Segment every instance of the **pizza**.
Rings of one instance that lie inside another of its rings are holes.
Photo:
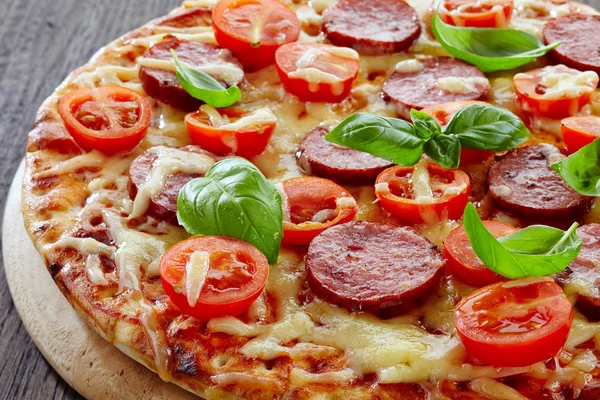
[[[600,191],[600,103],[596,95],[600,70],[600,15],[590,6],[563,0],[443,0],[438,4],[417,0],[192,0],[110,43],[83,66],[73,71],[42,105],[28,137],[22,208],[26,228],[58,288],[97,334],[158,375],[204,398],[294,399],[598,399],[600,394]]]

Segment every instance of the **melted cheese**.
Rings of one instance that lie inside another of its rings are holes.
[[[491,399],[504,400],[528,400],[525,396],[521,395],[518,391],[495,380],[488,377],[481,377],[475,379],[469,383],[469,387],[474,391]]]
[[[100,257],[96,254],[90,254],[86,260],[86,275],[89,281],[94,285],[108,285],[109,283],[107,279],[105,278],[104,273],[100,265]]]
[[[434,202],[434,198],[432,190],[430,184],[430,177],[426,163],[421,161],[415,165],[414,169],[412,173],[412,187],[414,195],[414,201],[419,204],[430,204]]]
[[[271,110],[267,108],[262,108],[253,112],[242,117],[231,123],[225,124],[218,127],[222,130],[233,131],[237,132],[246,130],[249,128],[261,126],[266,125],[271,125],[277,123],[277,118]]]
[[[541,96],[544,99],[556,99],[568,97],[576,97],[587,93],[591,93],[595,91],[599,79],[597,73],[593,71],[587,71],[578,73],[574,75],[568,72],[573,70],[563,65],[545,67],[542,74],[540,75],[541,79],[540,84],[548,88],[545,93]]]
[[[73,157],[54,166],[46,170],[36,173],[32,178],[37,179],[53,176],[73,173],[81,169],[100,168],[106,163],[107,157],[98,151],[94,150],[88,153]]]
[[[195,306],[199,297],[206,280],[210,265],[210,254],[205,251],[194,251],[186,264],[185,273],[184,292],[191,307]]]
[[[151,198],[159,194],[163,189],[166,177],[169,175],[177,173],[190,173],[204,175],[215,162],[213,158],[207,155],[183,150],[170,148],[162,146],[158,146],[147,150],[157,155],[157,157],[152,166],[152,170],[146,181],[139,187],[133,205],[130,218],[136,218],[141,216],[147,211]]]
[[[395,71],[405,73],[412,73],[422,71],[424,68],[424,64],[417,59],[408,59],[398,62],[395,66]]]
[[[468,94],[477,91],[479,86],[488,86],[488,82],[487,78],[483,77],[454,77],[451,76],[447,77],[442,77],[436,80],[436,86],[445,91],[450,93],[457,94]]]
[[[218,80],[226,82],[228,85],[233,86],[242,80],[244,76],[243,70],[235,64],[223,61],[223,62],[208,64],[189,66],[192,68],[203,72]],[[175,72],[176,70],[176,65],[174,59],[170,59],[166,60],[153,58],[139,57],[136,61],[138,65],[149,68],[155,68]]]

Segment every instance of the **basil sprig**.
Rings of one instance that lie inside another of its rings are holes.
[[[232,86],[227,88],[211,76],[179,60],[173,49],[170,50],[176,66],[176,75],[181,85],[191,96],[217,108],[229,107],[241,99],[241,90],[236,86]]]
[[[583,243],[576,233],[577,223],[575,223],[566,231],[544,225],[534,225],[497,239],[487,230],[481,221],[473,205],[469,203],[465,209],[463,219],[464,228],[474,252],[489,269],[498,274],[511,279],[528,276],[543,276],[557,273],[566,268],[578,255]]]
[[[264,254],[270,263],[276,262],[283,233],[282,222],[282,200],[276,188],[253,164],[242,158],[235,157],[220,161],[213,165],[204,177],[191,180],[179,192],[177,204],[177,219],[189,234],[217,235],[235,238],[252,244]]]
[[[562,160],[551,165],[551,166],[565,181],[569,186],[582,195],[596,197],[600,196],[600,139],[596,139],[594,142],[581,148],[581,149]]]
[[[413,124],[394,118],[390,118],[368,113],[357,113],[345,119],[324,138],[330,142],[365,152],[403,166],[412,166],[419,160],[423,152],[442,167],[449,169],[455,168],[459,165],[461,148],[480,150],[501,151],[512,149],[530,138],[530,132],[518,117],[506,109],[491,105],[473,104],[462,109],[454,115],[446,127],[442,129],[434,118],[418,110],[411,110],[410,115]]]
[[[546,46],[535,36],[519,30],[503,28],[480,28],[458,27],[443,23],[436,12],[432,21],[432,31],[438,42],[452,55],[478,67],[484,72],[489,72],[513,69],[528,63],[545,54],[560,44],[556,42]]]

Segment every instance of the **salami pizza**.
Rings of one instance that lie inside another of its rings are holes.
[[[169,13],[107,44],[86,64],[71,73],[41,107],[28,138],[22,207],[26,228],[57,286],[77,311],[98,334],[162,378],[207,399],[600,399],[600,124],[600,103],[597,96],[600,68],[600,15],[591,7],[567,0],[291,0],[189,0]]]

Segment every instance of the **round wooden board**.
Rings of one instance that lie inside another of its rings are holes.
[[[7,200],[2,230],[3,256],[7,282],[17,310],[25,327],[40,351],[46,359],[65,381],[87,399],[164,399],[174,400],[193,399],[197,397],[174,385],[165,383],[154,373],[130,358],[95,333],[79,316],[64,297],[52,280],[47,270],[24,228],[21,210],[21,186],[24,164],[23,162],[13,180]]]

